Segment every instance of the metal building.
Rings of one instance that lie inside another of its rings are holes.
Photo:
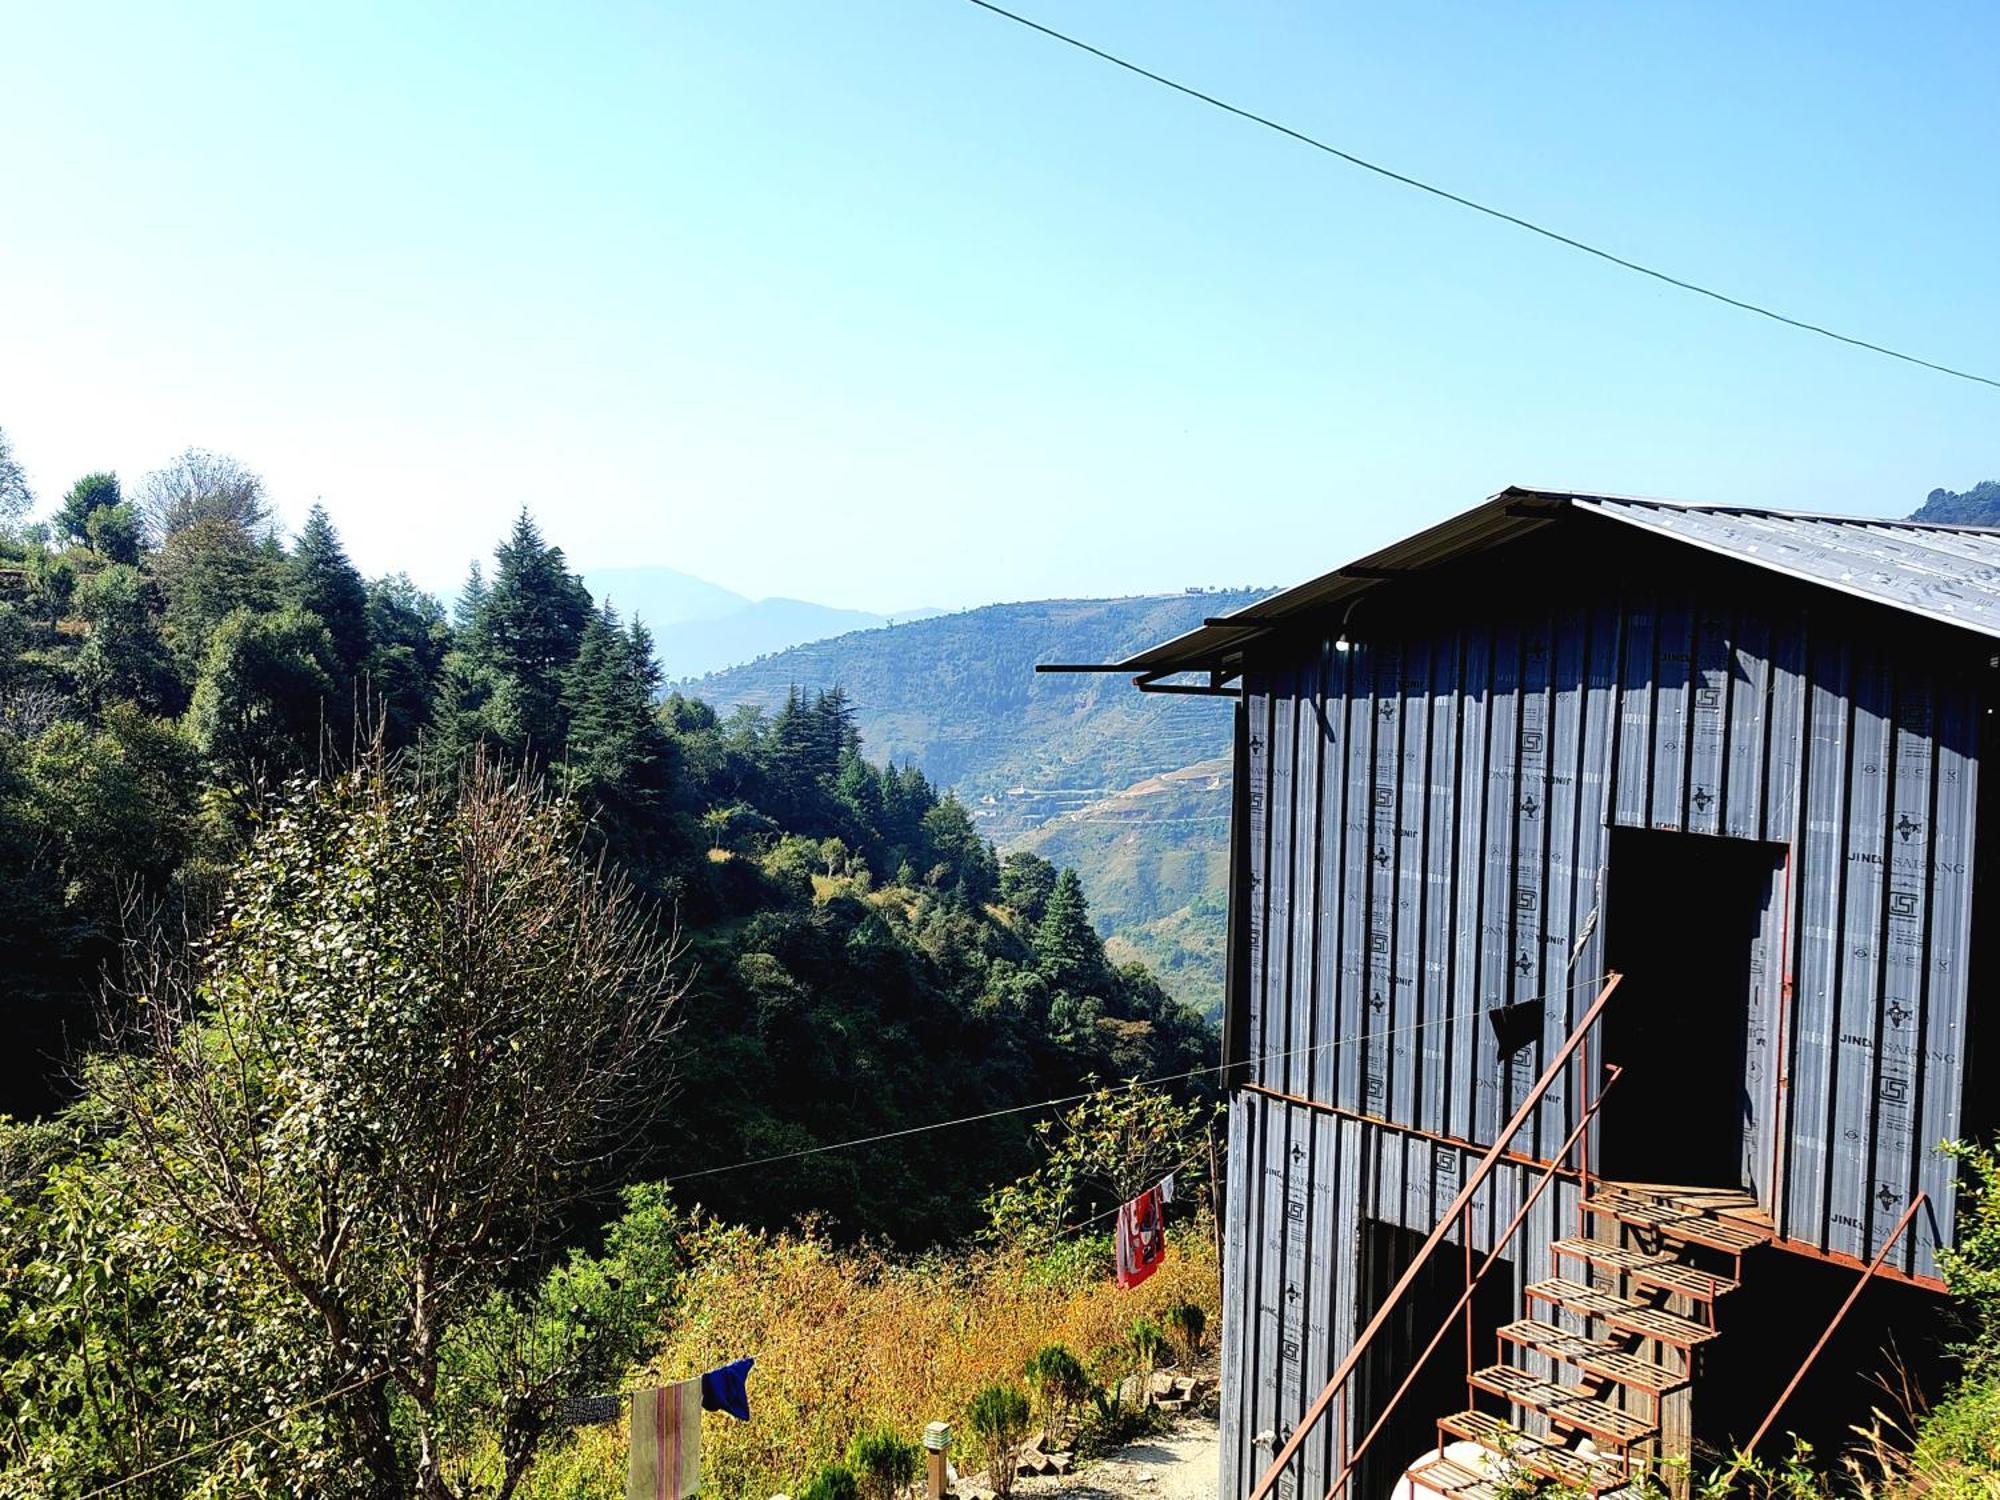
[[[1381,1412],[1444,1308],[1466,1327],[1453,1436],[1493,1447],[1495,1416],[1527,1434],[1508,1461],[1598,1492],[1618,1488],[1637,1461],[1685,1456],[1709,1385],[1721,1390],[1732,1316],[1770,1369],[1798,1364],[1794,1333],[1734,1311],[1779,1294],[1795,1255],[1931,1288],[1954,1222],[1954,1166],[1939,1144],[1988,1126],[1993,1108],[1969,1085],[1991,955],[1981,949],[1980,773],[2000,637],[2000,532],[1510,488],[1460,517],[1121,663],[1142,688],[1238,695],[1226,1056],[1232,1067],[1224,1296],[1223,1496],[1335,1494],[1371,1474],[1355,1457],[1368,1428],[1412,1441]],[[1420,1485],[1475,1500],[1492,1473],[1436,1458]],[[1478,1370],[1474,1326],[1512,1359]],[[1442,1397],[1418,1374],[1409,1402]]]

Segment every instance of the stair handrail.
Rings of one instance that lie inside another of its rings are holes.
[[[1890,1252],[1907,1231],[1919,1210],[1928,1200],[1926,1191],[1919,1190],[1916,1194],[1869,1264],[1821,1334],[1738,1457],[1738,1464],[1749,1459],[1864,1290],[1885,1262]]]
[[[1604,985],[1474,1169],[1391,1290],[1292,1432],[1284,1441],[1249,1496],[1249,1500],[1266,1500],[1310,1433],[1330,1410],[1361,1358],[1439,1246],[1444,1242],[1452,1222],[1466,1209],[1504,1155],[1514,1138],[1527,1124],[1546,1093],[1581,1047],[1623,977],[1611,970]]]
[[[1324,1500],[1336,1500],[1369,1446],[1384,1428],[1395,1408],[1416,1380],[1427,1361],[1443,1341],[1457,1318],[1469,1305],[1476,1290],[1520,1230],[1530,1212],[1556,1174],[1563,1159],[1588,1128],[1608,1091],[1624,1071],[1615,1065],[1606,1064],[1606,1077],[1558,1152],[1544,1166],[1532,1189],[1524,1198],[1506,1228],[1495,1238],[1486,1256],[1422,1353],[1413,1361],[1403,1381],[1384,1406],[1373,1425],[1347,1457],[1335,1481],[1327,1491]],[[1460,1232],[1469,1245],[1468,1225],[1463,1225]]]

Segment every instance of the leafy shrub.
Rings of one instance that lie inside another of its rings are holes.
[[[1139,1373],[1149,1374],[1159,1366],[1162,1355],[1167,1352],[1168,1341],[1158,1322],[1149,1317],[1142,1316],[1133,1323],[1129,1339],[1130,1347]]]
[[[859,1431],[851,1441],[847,1451],[847,1466],[858,1479],[866,1500],[892,1500],[915,1481],[922,1462],[919,1445],[903,1437],[890,1425],[876,1424]]]
[[[1012,1384],[994,1383],[977,1392],[968,1407],[967,1418],[976,1449],[987,1469],[988,1482],[1002,1500],[1012,1493],[1021,1454],[1028,1434],[1029,1402],[1020,1389]]]
[[[1164,1414],[1146,1404],[1130,1405],[1120,1399],[1117,1386],[1096,1388],[1079,1424],[1075,1442],[1077,1453],[1084,1457],[1097,1457],[1164,1429]]]
[[[1026,1362],[1025,1372],[1045,1424],[1052,1434],[1070,1429],[1076,1409],[1092,1394],[1093,1386],[1083,1365],[1067,1347],[1059,1344],[1046,1345]]]
[[[845,1464],[824,1464],[799,1492],[798,1500],[862,1500],[861,1490],[853,1472]]]
[[[1180,1302],[1167,1309],[1163,1316],[1167,1331],[1172,1339],[1180,1362],[1187,1367],[1193,1367],[1200,1358],[1207,1321],[1206,1311],[1196,1302]]]

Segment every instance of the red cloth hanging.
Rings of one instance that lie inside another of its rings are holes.
[[[1157,1186],[1147,1190],[1120,1208],[1114,1237],[1116,1256],[1116,1282],[1123,1288],[1135,1287],[1150,1277],[1164,1259],[1166,1252],[1162,1196]]]

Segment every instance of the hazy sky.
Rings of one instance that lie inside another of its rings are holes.
[[[650,5],[108,5],[0,4],[0,420],[46,499],[95,466],[135,479],[188,444],[227,450],[264,474],[289,521],[323,496],[361,566],[450,587],[525,502],[578,565],[661,562],[742,590],[878,608],[1301,578],[1515,482],[1900,515],[1931,489],[2000,475],[2000,393],[1889,363],[1659,288],[1389,185],[1048,43],[956,0],[658,0]],[[1999,6],[1299,3],[1017,0],[1029,13],[1366,154],[1684,275],[1946,362],[2000,370]]]

